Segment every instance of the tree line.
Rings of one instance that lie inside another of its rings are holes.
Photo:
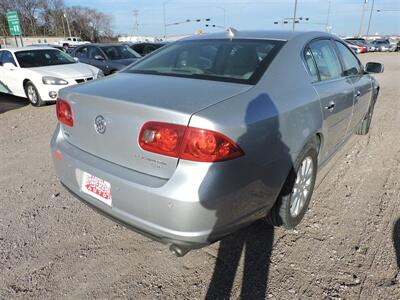
[[[19,16],[23,34],[25,36],[69,36],[68,23],[71,31],[71,35],[81,37],[82,39],[97,42],[114,38],[111,27],[112,17],[95,9],[79,6],[75,6],[69,7],[65,5],[64,0],[0,0],[0,35],[9,35],[8,26],[6,15],[7,11],[17,11]]]

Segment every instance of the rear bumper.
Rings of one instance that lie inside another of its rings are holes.
[[[70,144],[64,138],[58,125],[51,142],[52,154],[57,151],[62,155],[61,161],[53,156],[56,173],[63,185],[74,195],[79,199],[108,217],[142,234],[165,244],[173,244],[187,248],[199,248],[215,241],[249,223],[264,216],[273,205],[281,184],[276,179],[276,166],[271,166],[267,169],[263,168],[263,175],[270,174],[271,181],[261,180],[255,176],[258,172],[253,168],[243,169],[241,159],[237,159],[224,163],[212,164],[181,161],[172,177],[168,179],[164,179],[151,176],[111,163],[85,152]],[[111,207],[82,192],[81,188],[83,172],[89,173],[107,181],[111,183],[112,203]],[[248,171],[250,176],[245,177]]]

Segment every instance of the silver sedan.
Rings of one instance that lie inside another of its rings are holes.
[[[368,73],[384,71],[380,63],[369,63],[364,67],[344,42],[335,36],[319,32],[298,33],[275,31],[238,31],[231,29],[227,33],[211,34],[191,37],[168,45],[114,75],[104,79],[61,90],[57,105],[58,124],[51,142],[51,149],[57,174],[63,185],[79,199],[111,218],[131,228],[168,245],[177,255],[183,255],[189,250],[207,245],[260,218],[265,218],[273,225],[294,228],[305,214],[313,192],[317,171],[344,143],[354,133],[367,135],[379,89],[378,82]]]

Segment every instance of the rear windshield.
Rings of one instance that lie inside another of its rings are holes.
[[[262,75],[274,57],[285,43],[282,41],[268,40],[235,39],[231,40],[223,39],[219,40],[213,39],[211,40],[196,40],[184,41],[173,43],[165,47],[143,59],[123,72],[183,77],[221,81],[233,82],[249,84],[255,84]]]
[[[115,45],[111,46],[105,46],[101,47],[101,48],[110,60],[129,59],[136,58],[140,58],[141,56],[134,51],[132,49],[125,45]]]
[[[59,50],[55,49],[45,49],[41,50],[35,50],[19,51],[14,53],[18,61],[21,68],[28,68],[48,66],[57,65],[69,64],[76,63],[72,57],[65,53]]]

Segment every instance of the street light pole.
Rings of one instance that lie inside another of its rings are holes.
[[[167,35],[166,28],[166,9],[165,5],[166,7],[166,2],[164,2],[162,3],[163,9],[163,15],[164,31],[164,41],[166,38],[166,33]]]
[[[216,7],[219,9],[223,10],[224,17],[223,22],[225,29],[226,27],[226,9],[223,7]]]
[[[371,22],[374,6],[374,0],[372,0],[372,2],[371,6],[369,19],[368,24],[367,31],[366,35],[369,36]]]
[[[328,0],[328,9],[327,16],[326,27],[326,31],[329,32],[330,15],[331,7],[331,0]]]
[[[297,7],[297,2],[299,1],[295,0],[294,10],[293,19],[292,27],[292,31],[295,31],[295,23],[296,19]]]
[[[364,0],[364,2],[362,8],[361,17],[359,31],[359,35],[361,38],[362,33],[364,20],[365,10],[366,5],[368,1],[369,0]]]
[[[166,4],[170,1],[172,0],[164,0],[162,3],[163,12],[163,16],[164,32],[164,39],[165,41],[167,35],[167,31],[166,14]]]

